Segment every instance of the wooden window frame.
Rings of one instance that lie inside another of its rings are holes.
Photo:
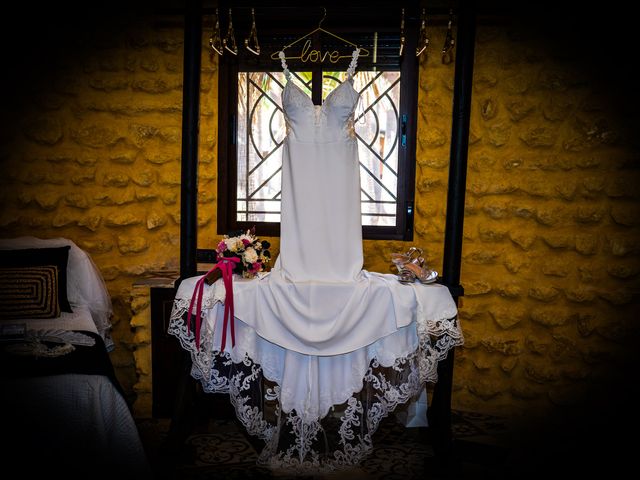
[[[412,241],[413,236],[415,184],[418,78],[418,63],[411,40],[416,38],[417,22],[405,21],[405,33],[407,40],[402,59],[392,52],[397,52],[400,38],[399,25],[389,22],[395,17],[382,15],[377,20],[365,16],[359,24],[352,21],[347,25],[332,27],[324,23],[322,27],[351,39],[370,38],[372,30],[376,31],[378,38],[378,54],[375,69],[400,71],[400,116],[397,195],[396,226],[363,226],[363,238]],[[270,59],[270,52],[310,31],[291,29],[284,26],[266,32],[261,42],[264,53],[257,57],[242,51],[236,56],[227,54],[219,57],[218,88],[218,188],[217,233],[221,234],[255,227],[261,236],[280,236],[280,222],[249,222],[237,220],[237,156],[236,141],[237,133],[238,73],[242,71],[279,71],[280,63]],[[312,71],[312,99],[317,105],[321,100],[322,70],[346,70],[347,64],[298,64],[289,61],[292,71]],[[358,59],[359,70],[372,69],[371,57]],[[278,19],[274,18],[270,25],[276,25]],[[358,42],[373,51],[369,45]],[[241,36],[236,29],[237,39]]]

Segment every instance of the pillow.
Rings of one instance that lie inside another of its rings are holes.
[[[0,319],[32,319],[55,318],[60,316],[59,292],[59,274],[57,265],[46,265],[42,266],[12,267],[0,267]]]
[[[57,301],[59,311],[72,312],[67,293],[67,265],[70,246],[64,246],[55,248],[43,248],[8,250],[0,250],[0,268],[2,272],[3,284],[2,293],[9,287],[12,278],[16,281],[26,281],[31,284],[31,288],[35,289],[35,279],[34,275],[39,277],[38,284],[38,292],[47,291],[53,295]],[[8,308],[13,301],[21,301],[18,295],[13,300],[9,299],[2,301],[9,301]],[[52,269],[45,268],[37,270],[37,275],[35,273],[34,267],[56,267]],[[4,317],[4,304],[0,311]],[[54,318],[52,317],[36,317],[40,318]],[[37,318],[35,317],[20,317],[24,318]],[[8,289],[7,294],[12,291]],[[24,276],[28,275],[29,280]]]

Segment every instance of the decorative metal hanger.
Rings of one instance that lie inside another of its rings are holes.
[[[453,9],[450,8],[448,25],[445,39],[442,51],[442,64],[450,64],[453,60],[453,50],[455,43],[452,33]]]
[[[425,9],[423,7],[421,18],[421,25],[419,35],[418,45],[416,49],[416,56],[420,56],[426,50],[429,45],[429,39],[427,33],[426,22],[427,24],[427,18]]]
[[[405,35],[404,31],[405,19],[405,10],[403,7],[401,10],[401,16],[400,37],[400,43],[399,54],[400,58],[403,54],[404,47],[405,43]]]
[[[247,50],[256,55],[260,56],[260,47],[258,41],[256,25],[254,8],[251,8],[251,12],[252,22],[251,30],[248,38],[243,41]]]
[[[219,19],[220,17],[218,8],[216,8],[216,17],[212,33],[209,39],[209,44],[213,51],[215,51],[218,55],[222,56],[224,51],[223,43],[221,37]]]
[[[232,19],[232,10],[233,9],[229,8],[229,23],[226,37],[223,41],[224,47],[227,50],[232,54],[237,55],[238,51]]]
[[[311,43],[310,37],[318,32],[325,33],[347,44],[359,49],[359,56],[364,57],[369,56],[370,52],[365,48],[361,47],[356,44],[341,37],[321,27],[322,23],[326,17],[326,9],[323,6],[324,14],[319,23],[317,28],[297,39],[291,43],[282,47],[282,49],[271,54],[272,60],[278,60],[280,51],[284,51],[304,40],[306,41],[303,47],[302,54],[298,56],[284,57],[288,60],[291,59],[300,60],[304,62],[309,61],[315,62],[322,61],[327,57],[333,64],[344,58],[352,58],[352,54],[342,55],[337,51],[321,53],[319,50],[309,50]]]

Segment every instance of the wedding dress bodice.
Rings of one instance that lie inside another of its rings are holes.
[[[310,97],[297,85],[291,79],[291,74],[286,63],[284,52],[279,52],[286,81],[282,94],[282,104],[287,125],[287,135],[298,141],[314,143],[334,142],[349,139],[355,139],[354,120],[354,111],[361,94],[353,87],[353,77],[357,63],[359,51],[357,48],[352,55],[352,60],[347,70],[347,79],[333,90],[325,99],[321,105],[315,105]]]
[[[350,138],[355,140],[355,132],[353,124],[353,113],[360,95],[353,87],[352,79],[349,79],[338,86],[328,95],[322,105],[314,105],[310,97],[305,93],[293,81],[288,81],[283,92],[282,100],[289,136],[300,142],[321,143],[341,141]]]

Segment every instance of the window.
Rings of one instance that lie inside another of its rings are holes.
[[[219,174],[218,233],[255,226],[262,235],[279,235],[282,145],[285,137],[285,125],[280,96],[286,82],[277,61],[240,55],[232,59],[223,57],[220,68],[219,143]],[[379,55],[374,65],[371,56],[359,59],[353,86],[362,94],[356,112],[356,134],[359,148],[363,237],[411,240],[415,167],[415,117],[417,74],[414,57],[400,63],[397,54],[398,38],[395,34],[377,35],[360,36],[358,43],[373,51],[373,44],[388,55]],[[293,80],[317,102],[346,79],[346,65],[290,63]],[[274,45],[286,45],[287,39],[274,40]],[[344,50],[344,44],[334,48]]]

